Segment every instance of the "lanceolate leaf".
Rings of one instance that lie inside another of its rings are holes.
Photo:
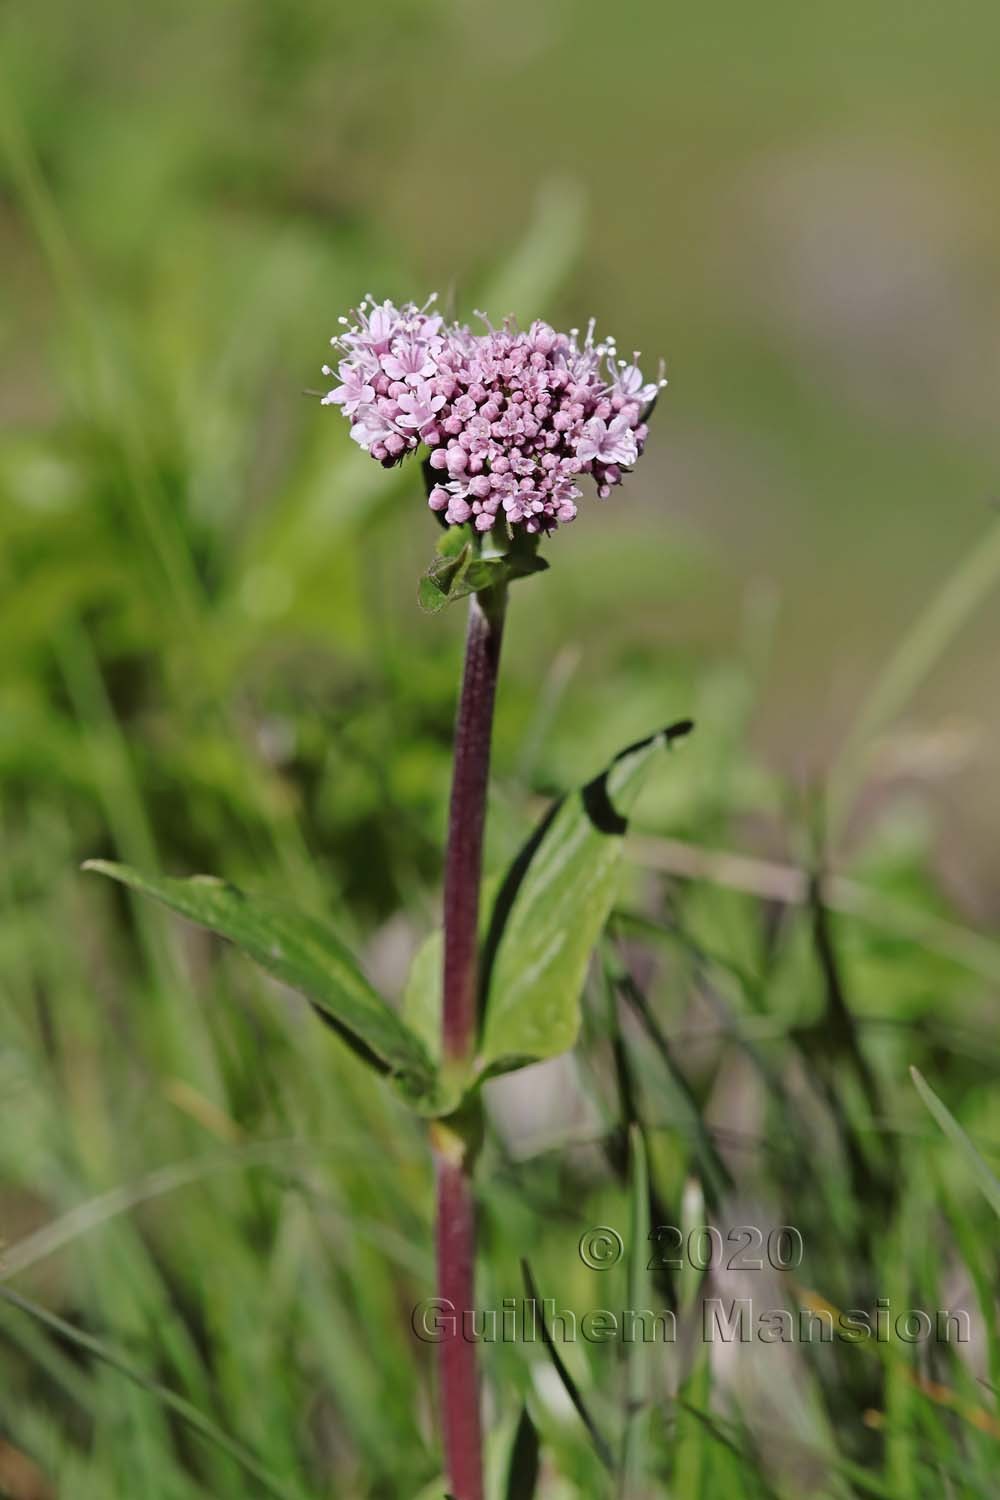
[[[496,1072],[525,1061],[554,1055],[573,1046],[579,1026],[579,1002],[589,958],[608,917],[616,891],[617,872],[628,815],[660,750],[690,732],[691,721],[682,721],[624,750],[602,774],[557,805],[515,862],[494,904],[493,923],[486,947],[484,981],[485,1013],[480,1060],[484,1069]]]
[[[232,884],[201,875],[187,880],[146,876],[126,866],[95,860],[84,865],[162,902],[184,916],[231,941],[274,976],[306,996],[323,1019],[327,1020],[378,1072],[391,1075],[413,1102],[432,1108],[436,1084],[435,1069],[421,1041],[374,990],[343,943],[319,921],[257,897],[251,898]]]

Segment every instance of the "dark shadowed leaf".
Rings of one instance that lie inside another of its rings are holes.
[[[505,1500],[534,1500],[539,1473],[539,1443],[538,1434],[527,1407],[522,1407],[512,1447],[505,1491]]]

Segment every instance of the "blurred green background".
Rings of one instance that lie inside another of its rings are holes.
[[[429,1161],[411,1126],[288,998],[201,936],[78,873],[81,858],[105,855],[176,873],[208,869],[328,913],[391,995],[436,913],[462,619],[419,615],[414,592],[436,534],[413,467],[386,474],[351,446],[343,423],[311,398],[337,317],[366,292],[579,324],[589,317],[670,375],[642,466],[605,508],[594,499],[546,546],[552,572],[514,591],[497,730],[490,867],[501,869],[541,804],[665,718],[692,713],[699,734],[644,802],[625,900],[666,922],[670,944],[649,971],[663,1026],[702,1038],[680,1055],[699,1115],[714,1129],[789,1136],[780,1163],[754,1149],[732,1163],[741,1213],[780,1211],[811,1230],[809,1283],[830,1298],[979,1286],[984,1361],[932,1372],[991,1410],[993,1240],[988,1207],[951,1181],[905,1071],[915,1061],[982,1140],[1000,1136],[996,1090],[1000,802],[995,774],[1000,330],[998,9],[985,1],[766,6],[385,0],[364,9],[310,0],[44,2],[4,12],[0,175],[0,794],[2,809],[0,1238],[7,1282],[108,1343],[242,1440],[299,1495],[440,1494],[428,1350],[413,1347],[407,1309],[430,1289]],[[820,1366],[794,1419],[745,1410],[750,1456],[674,1413],[653,1438],[648,1494],[866,1493],[840,1462],[867,1466],[894,1495],[989,1493],[993,1437],[871,1361],[871,1379]],[[22,1310],[3,1307],[0,1494],[175,1497],[255,1493],[245,1473],[162,1405]],[[589,1062],[496,1103],[495,1172],[485,1190],[484,1279],[500,1295],[517,1292],[518,1253],[585,1307],[597,1294],[573,1248],[586,1223],[627,1221],[614,1159],[550,1155],[567,1133],[616,1129],[604,1017],[588,1031]],[[857,1067],[824,1030],[832,1001],[805,912],[773,891],[821,855],[852,879],[837,935],[863,1050],[882,1081],[884,1120],[848,1077],[840,1155],[799,1099],[802,1070]],[[488,1367],[498,1467],[523,1398],[548,1442],[543,1494],[604,1493],[587,1441],[552,1394],[539,1352],[502,1350]],[[647,1036],[633,1034],[661,1198],[673,1214],[699,1159]],[[616,1422],[616,1363],[597,1349],[575,1372]],[[848,1147],[854,1130],[879,1171],[895,1185],[876,1212]],[[740,1049],[751,1036],[790,1089],[777,1098]],[[715,964],[731,1030],[708,1024],[703,980]],[[821,849],[815,831],[831,777],[837,816]]]

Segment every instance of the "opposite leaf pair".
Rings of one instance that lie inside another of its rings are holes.
[[[494,901],[482,953],[480,1041],[473,1067],[463,1078],[444,1073],[439,1063],[440,933],[433,933],[415,957],[402,1017],[372,988],[354,957],[324,924],[212,877],[198,876],[187,880],[148,876],[114,863],[92,860],[85,865],[153,898],[234,943],[279,980],[304,994],[317,1012],[374,1069],[391,1080],[418,1114],[448,1116],[487,1077],[560,1053],[573,1045],[579,1026],[579,1003],[589,958],[611,911],[626,820],[657,751],[690,732],[691,722],[683,720],[622,751],[602,774],[554,806],[512,865]]]

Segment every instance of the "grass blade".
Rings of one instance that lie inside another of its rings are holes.
[[[625,1420],[622,1442],[619,1494],[622,1500],[636,1500],[643,1492],[643,1479],[645,1468],[645,1433],[651,1390],[651,1371],[650,1358],[653,1346],[641,1340],[625,1345]],[[648,1243],[650,1232],[649,1183],[646,1148],[641,1128],[633,1123],[629,1132],[630,1159],[629,1188],[630,1211],[629,1222],[628,1306],[635,1311],[651,1306]]]
[[[202,1412],[180,1396],[134,1367],[101,1341],[5,1286],[0,1286],[0,1298],[34,1318],[60,1337],[119,1373],[152,1396],[206,1441],[229,1456],[270,1495],[280,1500],[303,1500],[303,1492],[296,1487],[292,1487],[263,1467],[249,1449],[223,1431]]]
[[[558,1376],[573,1406],[587,1430],[599,1459],[609,1472],[615,1472],[614,1458],[609,1445],[599,1430],[583,1399],[581,1392],[562,1359],[547,1327],[541,1307],[542,1301],[527,1259],[522,1259],[521,1268],[527,1294],[534,1302],[539,1311],[543,1341]]]
[[[627,970],[619,963],[615,979],[619,992],[638,1018],[665,1067],[675,1091],[675,1102],[693,1141],[699,1168],[707,1193],[713,1204],[720,1202],[732,1188],[731,1176],[706,1128],[696,1099],[686,1078],[676,1062],[669,1042],[650,1006],[645,995]]]
[[[957,1149],[970,1167],[980,1189],[996,1213],[1000,1216],[1000,1182],[987,1165],[969,1137],[954,1117],[915,1067],[910,1067],[910,1073],[921,1099],[942,1130]]]
[[[842,823],[863,773],[865,761],[871,742],[896,718],[945,653],[960,630],[1000,580],[1000,524],[995,522],[944,583],[937,595],[902,640],[875,683],[842,750],[830,788],[829,807],[829,828],[833,839]]]

